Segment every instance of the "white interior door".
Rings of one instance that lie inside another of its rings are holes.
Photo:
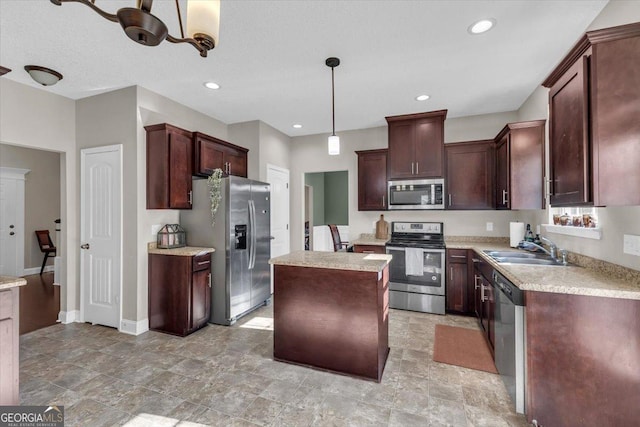
[[[0,167],[0,275],[15,276],[22,276],[24,272],[24,249],[25,235],[24,231],[25,181],[25,175],[30,171],[26,169]]]
[[[122,254],[122,144],[81,150],[81,315],[83,321],[119,328],[121,314]]]
[[[290,203],[289,194],[289,170],[281,168],[271,165],[267,165],[267,181],[271,186],[271,227],[270,225],[272,239],[271,242],[271,258],[290,253],[289,207]],[[274,289],[273,280],[273,274],[271,274],[271,294]]]

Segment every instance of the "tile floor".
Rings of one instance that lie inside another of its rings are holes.
[[[437,323],[476,328],[475,319],[455,316],[442,316],[392,310],[390,316],[390,354],[381,384],[272,361],[272,307],[263,307],[231,327],[208,326],[184,339],[152,331],[134,338],[105,327],[82,324],[56,325],[21,336],[20,393],[22,405],[60,404],[65,406],[66,426],[235,426],[527,426],[524,417],[515,414],[498,375],[432,362],[434,328]]]

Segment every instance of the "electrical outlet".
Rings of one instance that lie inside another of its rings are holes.
[[[623,252],[626,254],[640,256],[640,236],[633,235],[629,235],[625,234],[623,242]]]
[[[486,225],[486,231],[493,231],[493,222],[487,222]]]

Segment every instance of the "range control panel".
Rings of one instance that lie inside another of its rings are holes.
[[[442,229],[443,223],[425,222],[393,222],[392,233],[397,233],[434,234],[442,234]]]

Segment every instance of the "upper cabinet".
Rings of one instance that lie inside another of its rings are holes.
[[[447,209],[494,209],[494,140],[488,140],[476,141],[445,144],[446,179],[445,181],[447,192],[446,205]]]
[[[574,47],[542,85],[549,88],[550,126],[550,200],[552,205],[559,206],[590,204],[601,206],[640,205],[640,145],[637,138],[640,133],[640,39],[640,22],[628,25],[588,32]]]
[[[358,158],[358,210],[386,210],[387,208],[387,149],[356,151]]]
[[[167,124],[159,124],[144,127],[147,133],[147,209],[191,209],[192,195],[192,132]]]
[[[211,175],[214,169],[218,168],[222,169],[225,175],[232,175],[236,176],[247,177],[247,149],[231,144],[227,142],[199,132],[193,132],[194,152],[194,175],[205,177]]]
[[[545,120],[511,123],[506,125],[496,137],[496,208],[501,209],[544,209],[545,204],[544,195],[544,150]]]
[[[444,121],[448,110],[440,110],[432,112],[386,117],[389,131],[388,179],[410,179],[443,177],[444,139]]]

